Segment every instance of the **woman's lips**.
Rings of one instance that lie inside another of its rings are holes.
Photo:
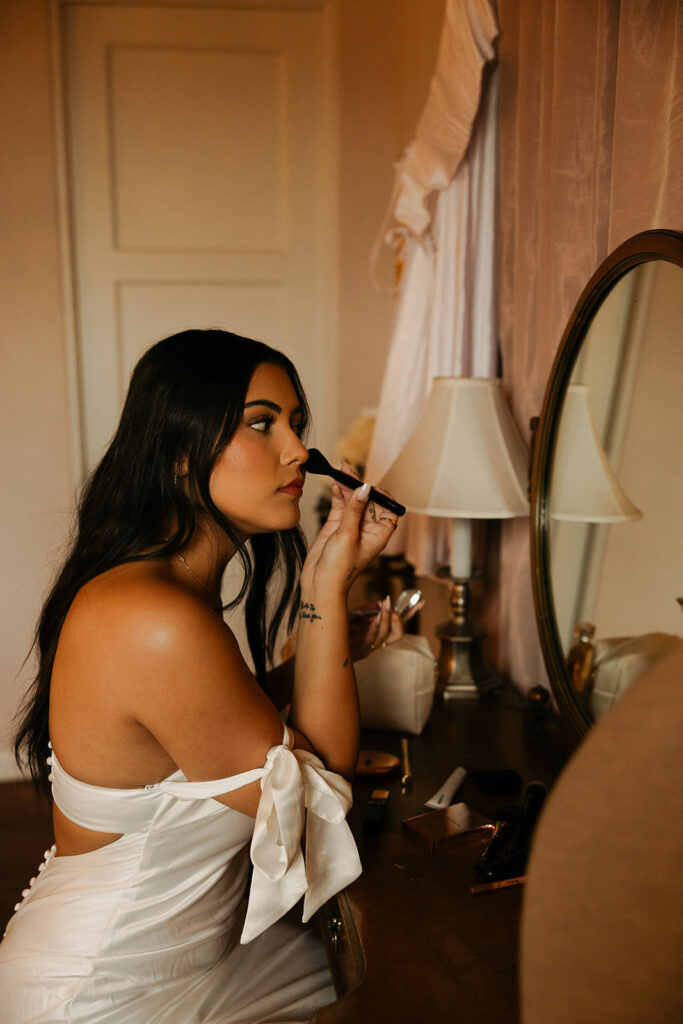
[[[291,483],[279,489],[280,493],[284,493],[293,495],[299,497],[303,494],[303,481],[296,483]]]

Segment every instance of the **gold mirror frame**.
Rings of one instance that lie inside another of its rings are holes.
[[[585,337],[595,315],[608,294],[625,273],[634,267],[653,260],[666,260],[683,268],[683,233],[666,230],[654,230],[637,234],[620,245],[599,267],[581,294],[563,335],[551,371],[535,436],[531,484],[531,557],[534,601],[538,628],[547,672],[562,716],[582,738],[589,730],[594,722],[576,699],[567,669],[558,631],[550,575],[549,526],[549,489],[560,416],[566,391]]]

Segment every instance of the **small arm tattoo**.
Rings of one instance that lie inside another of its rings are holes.
[[[343,664],[343,668],[344,667],[348,666],[349,662],[349,658],[347,657],[344,662]]]
[[[314,605],[310,603],[302,603],[299,614],[299,619],[313,621],[318,620],[322,621],[322,616],[316,613],[316,610]]]
[[[354,565],[349,572],[347,576],[347,582],[350,580],[356,571],[357,567]]]

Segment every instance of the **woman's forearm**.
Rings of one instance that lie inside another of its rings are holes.
[[[359,737],[358,695],[349,646],[347,602],[345,592],[320,595],[311,590],[302,591],[302,596],[295,662],[294,687],[291,715],[292,724],[306,736],[327,767],[349,778],[353,775],[357,757]]]

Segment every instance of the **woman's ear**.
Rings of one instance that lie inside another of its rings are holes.
[[[174,464],[174,484],[177,484],[179,480],[186,478],[189,472],[188,465],[188,456],[183,456],[182,458],[177,460]]]

